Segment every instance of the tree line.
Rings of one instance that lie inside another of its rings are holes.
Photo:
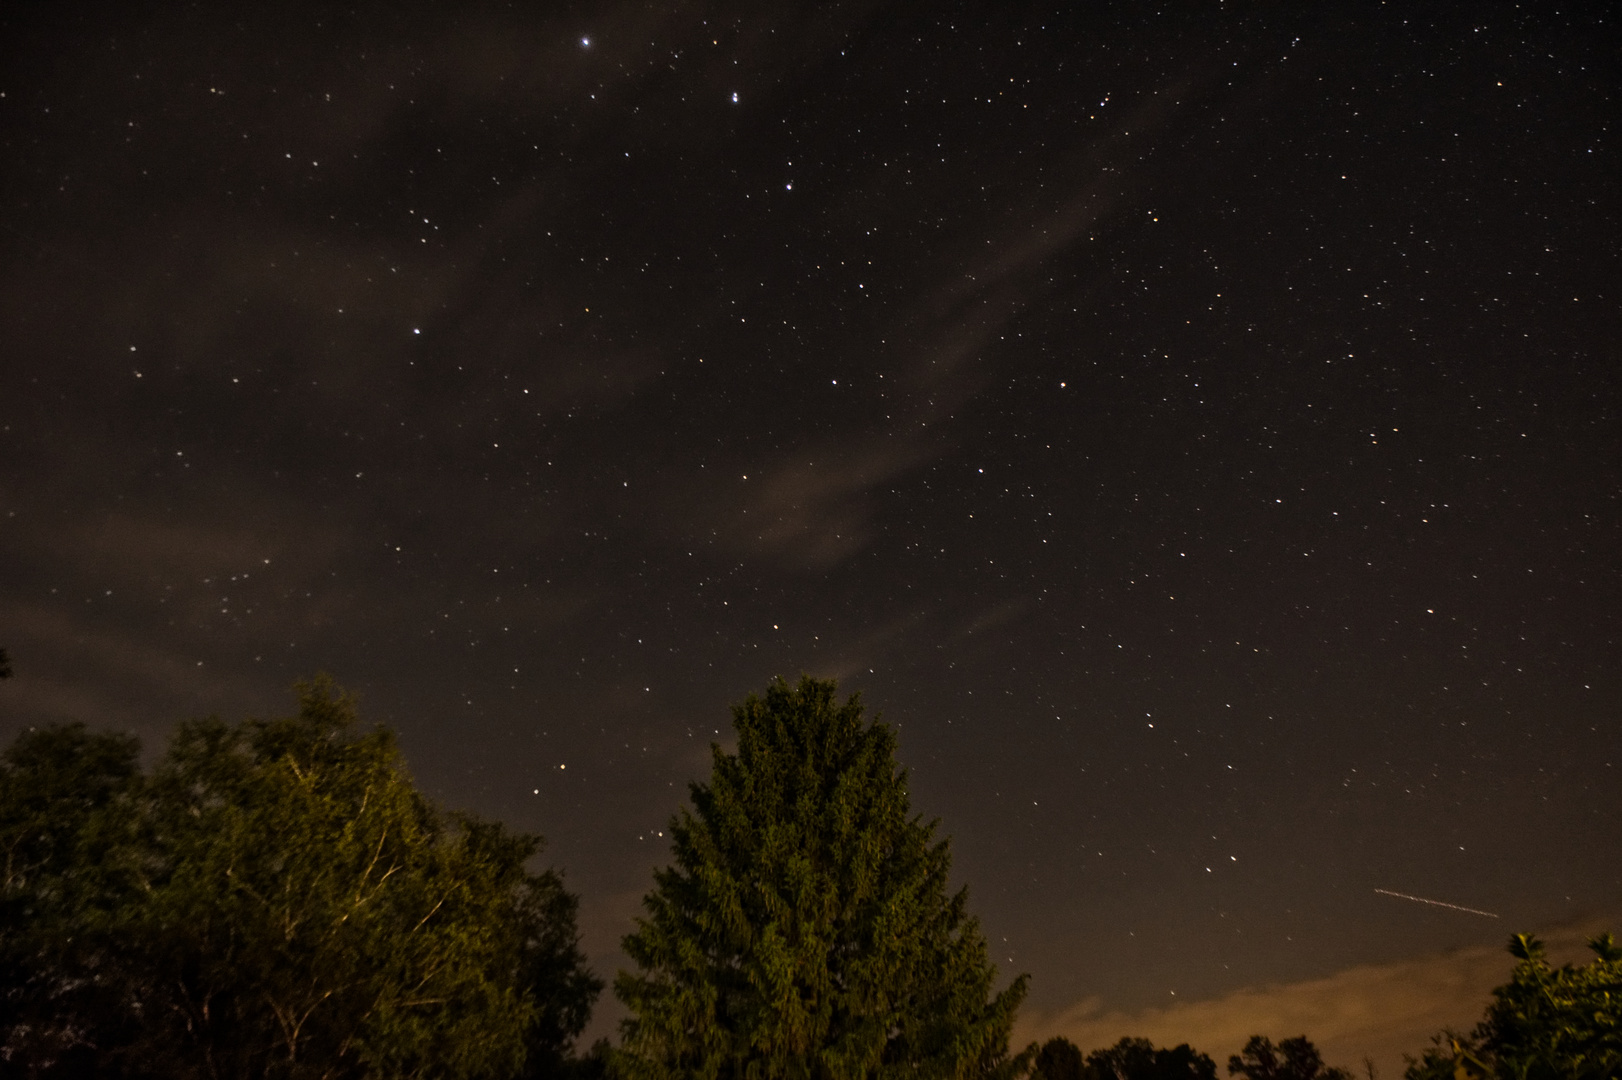
[[[23,1077],[328,1078],[394,1077],[835,1080],[842,1078],[1039,1078],[1043,1080],[1215,1080],[1216,1062],[1186,1045],[1163,1049],[1136,1037],[1087,1054],[1064,1038],[1015,1050],[1009,1041],[1028,978],[1001,987],[964,889],[949,889],[950,843],[912,809],[893,731],[828,682],[803,677],[795,686],[780,680],[733,708],[736,749],[712,748],[712,770],[671,823],[672,863],[658,871],[625,949],[634,966],[613,983],[629,1013],[616,1044],[575,1045],[603,986],[580,952],[576,900],[555,870],[535,868],[542,838],[437,806],[416,789],[391,731],[360,724],[354,700],[324,679],[300,686],[293,716],[229,724],[212,718],[179,724],[163,757],[143,770],[135,739],[69,724],[24,732],[0,756],[0,1074]],[[1589,966],[1552,969],[1535,937],[1514,939],[1515,969],[1471,1034],[1442,1033],[1408,1065],[1410,1080],[1468,1077],[1614,1077],[1622,1074],[1622,952],[1606,934]],[[1346,1080],[1307,1039],[1253,1037],[1226,1072],[1250,1080]]]

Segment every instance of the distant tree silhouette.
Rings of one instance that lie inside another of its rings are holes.
[[[12,677],[12,672],[9,661],[9,658],[4,648],[0,648],[0,679],[8,678]]]
[[[1087,1056],[1083,1077],[1087,1080],[1216,1080],[1216,1064],[1209,1056],[1194,1050],[1186,1043],[1173,1048],[1156,1048],[1149,1039],[1129,1037],[1106,1049],[1094,1051]]]
[[[1068,1039],[1056,1036],[1044,1043],[1033,1059],[1032,1080],[1086,1080],[1087,1075],[1082,1051]]]
[[[1346,1069],[1326,1066],[1318,1050],[1304,1035],[1282,1040],[1276,1047],[1267,1037],[1256,1035],[1251,1037],[1240,1054],[1231,1056],[1227,1065],[1229,1076],[1242,1076],[1249,1080],[1353,1080],[1353,1075]]]

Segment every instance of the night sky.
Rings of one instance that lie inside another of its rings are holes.
[[[400,734],[415,777],[437,799],[543,833],[581,901],[586,949],[611,976],[673,813],[729,732],[729,706],[778,675],[835,677],[898,729],[916,810],[940,818],[1000,966],[1034,976],[1019,1037],[1069,1034],[1088,1048],[1140,1033],[1226,1055],[1250,1032],[1313,1035],[1343,1065],[1419,1047],[1442,1022],[1468,1027],[1509,967],[1509,934],[1622,925],[1622,505],[1617,26],[1604,5],[726,5],[696,2],[178,11],[15,5],[0,15],[0,633],[16,677],[0,685],[0,739],[56,719],[139,733],[154,750],[179,718],[285,714],[293,680],[326,670]],[[1378,894],[1379,888],[1481,910],[1499,919]],[[606,994],[591,1033],[610,1033],[620,1010]]]

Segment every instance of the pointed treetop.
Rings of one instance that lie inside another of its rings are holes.
[[[1531,934],[1517,933],[1511,937],[1508,947],[1509,953],[1520,960],[1534,962],[1543,960],[1545,953],[1544,943]]]
[[[1602,961],[1609,962],[1622,961],[1622,949],[1611,932],[1606,932],[1592,938],[1587,942],[1588,946]]]

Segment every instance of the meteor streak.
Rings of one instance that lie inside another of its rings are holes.
[[[1500,915],[1480,910],[1394,891],[1377,888],[1373,892],[1384,895],[1463,912],[1498,919]]]

